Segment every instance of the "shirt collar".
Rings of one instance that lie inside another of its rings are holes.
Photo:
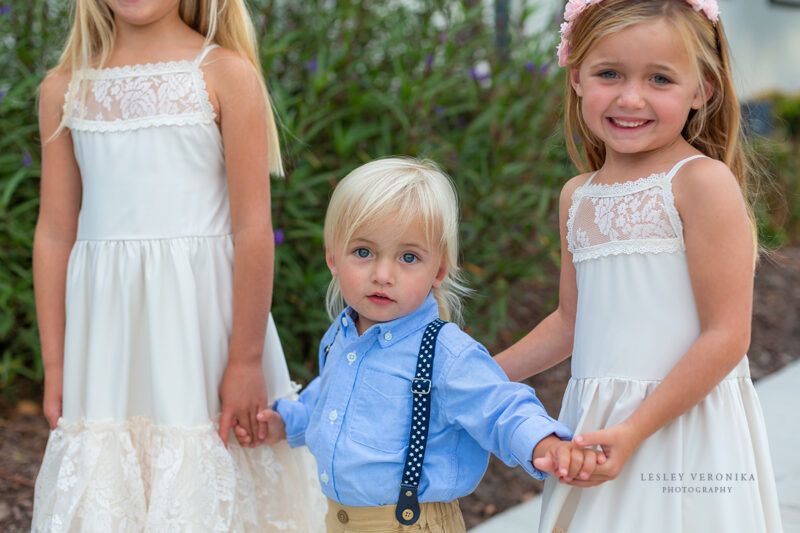
[[[388,322],[378,323],[369,328],[363,335],[377,335],[381,347],[388,347],[415,332],[423,328],[430,322],[438,317],[438,304],[431,291],[421,305],[412,313]],[[355,323],[358,313],[348,305],[342,312],[337,319],[342,328],[345,337],[358,336]]]

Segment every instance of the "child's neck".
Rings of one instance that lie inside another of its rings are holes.
[[[675,163],[684,158],[696,154],[697,150],[679,136],[675,141],[666,146],[651,151],[632,153],[619,153],[607,149],[606,157],[604,162],[593,182],[609,183],[629,181],[647,176],[651,174],[669,170]]]
[[[205,39],[182,21],[177,11],[150,24],[138,26],[127,24],[123,21],[118,22],[114,48],[107,61],[107,66],[114,66],[172,61],[178,59],[192,59],[198,52]]]

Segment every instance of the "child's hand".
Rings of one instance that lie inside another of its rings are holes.
[[[605,464],[598,466],[589,479],[590,483],[596,484],[606,481],[615,479],[619,474],[627,461],[642,441],[642,437],[633,425],[624,423],[601,430],[585,433],[575,437],[574,442],[581,446],[600,446],[607,458]]]
[[[269,409],[264,409],[257,414],[257,420],[264,423],[266,427],[263,440],[258,441],[256,444],[264,443],[271,444],[278,442],[286,438],[285,425],[280,414],[273,410]],[[242,447],[250,447],[252,441],[247,430],[237,424],[234,424],[234,433],[239,443]]]
[[[554,435],[550,435],[538,443],[533,452],[532,459],[534,467],[547,473],[555,476],[563,483],[577,484],[577,482],[588,483],[592,474],[595,470],[596,466],[605,463],[606,458],[602,451],[581,447],[570,441],[563,441]],[[598,480],[594,484],[602,482]]]
[[[256,417],[257,413],[267,405],[267,392],[259,361],[248,362],[229,360],[220,388],[220,396],[222,403],[222,409],[219,426],[219,435],[227,448],[229,433],[234,426],[240,427],[246,430],[251,439],[250,447],[259,444],[266,429],[264,424],[259,423]]]

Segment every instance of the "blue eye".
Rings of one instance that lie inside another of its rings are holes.
[[[661,75],[654,75],[651,79],[657,84],[666,84],[671,83],[669,79]]]
[[[412,264],[418,261],[418,257],[415,254],[411,253],[406,253],[401,256],[401,260],[405,263]]]
[[[357,257],[362,258],[367,258],[371,256],[371,252],[367,249],[362,247],[363,248],[357,248],[354,252]]]
[[[618,75],[615,71],[609,70],[605,70],[607,71],[603,71],[598,74],[600,78],[607,79],[614,79],[618,77]]]

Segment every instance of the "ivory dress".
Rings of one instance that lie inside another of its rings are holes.
[[[77,239],[70,256],[67,275],[63,415],[49,439],[35,489],[33,531],[88,531],[108,532],[277,531],[321,532],[325,510],[312,458],[306,449],[292,450],[285,443],[242,450],[232,435],[227,451],[216,433],[221,406],[218,391],[227,361],[232,322],[234,250],[222,140],[205,87],[201,63],[211,45],[195,59],[88,71],[80,80],[78,96],[85,92],[85,107],[77,104],[68,122],[82,179],[83,192]],[[262,361],[270,400],[296,397],[296,387],[290,380],[275,326],[270,316]]]
[[[567,225],[568,249],[572,252],[578,291],[577,313],[570,379],[563,400],[560,420],[576,433],[611,427],[624,421],[658,385],[698,337],[700,327],[686,259],[682,223],[674,203],[671,180],[687,158],[666,173],[612,185],[591,184],[593,176],[573,194]],[[781,531],[777,496],[761,408],[750,378],[746,355],[740,362],[700,403],[647,439],[633,454],[617,479],[592,488],[575,488],[550,479],[546,480],[539,533],[635,533],[725,532],[776,533]]]

